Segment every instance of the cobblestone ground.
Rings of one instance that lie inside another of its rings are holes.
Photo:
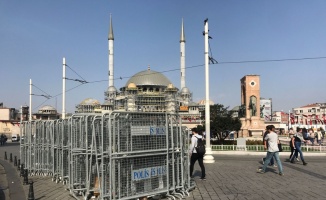
[[[268,168],[265,174],[256,173],[257,168],[262,166],[261,160],[262,156],[252,156],[220,155],[215,157],[215,164],[206,164],[207,180],[202,182],[199,178],[200,169],[197,163],[195,175],[199,175],[195,177],[197,187],[187,199],[194,199],[198,200],[203,199],[221,199],[225,200],[238,199],[251,199],[249,200],[262,199],[326,199],[326,195],[324,192],[326,184],[326,162],[325,157],[306,157],[307,166],[303,166],[301,162],[294,164],[287,162],[285,157],[281,157],[284,172],[284,176],[279,176],[277,168],[272,167]]]

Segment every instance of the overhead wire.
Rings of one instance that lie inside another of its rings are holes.
[[[321,56],[317,57],[313,57],[295,58],[275,59],[257,60],[253,60],[233,61],[228,61],[212,63],[209,65],[213,65],[234,64],[253,63],[273,62],[277,62],[296,61],[311,60],[315,60],[326,59],[326,56]],[[69,68],[77,74],[80,78],[84,80],[84,82],[78,85],[67,90],[65,91],[67,92],[71,91],[87,83],[97,83],[107,81],[109,79],[92,81],[87,81],[83,78],[76,72],[69,67]],[[149,74],[145,74],[137,75],[137,77],[140,76],[147,76],[152,74],[161,73],[166,73],[180,70],[180,68],[176,68],[174,69],[166,70],[157,72],[153,72]],[[38,87],[37,88],[46,94],[50,97],[50,98],[44,101],[43,103],[36,107],[37,108],[42,105],[47,101],[62,94],[62,92],[52,96],[49,95]],[[205,66],[205,64],[197,64],[199,65],[194,65],[189,67],[185,67],[186,69],[190,69]],[[117,78],[114,78],[114,80],[120,80],[133,77],[134,76],[129,76],[121,77],[121,76]]]

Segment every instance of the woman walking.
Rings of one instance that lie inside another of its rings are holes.
[[[305,162],[301,148],[301,143],[303,142],[307,142],[303,139],[302,132],[302,128],[297,127],[299,128],[297,128],[297,133],[295,133],[293,138],[292,139],[292,145],[293,145],[295,150],[295,154],[293,155],[291,159],[291,163],[295,163],[294,160],[295,157],[298,157],[298,153],[300,153],[300,158],[303,163],[303,165],[307,165],[307,163]]]

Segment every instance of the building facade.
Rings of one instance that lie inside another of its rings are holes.
[[[326,103],[313,103],[297,108],[293,108],[293,114],[292,112],[290,117],[291,125],[295,127],[297,126],[309,128],[316,128],[321,127],[325,128],[326,120]]]

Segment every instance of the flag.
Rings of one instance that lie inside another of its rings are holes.
[[[294,118],[295,118],[293,113],[291,113],[290,116],[291,124],[294,124],[295,122]]]

